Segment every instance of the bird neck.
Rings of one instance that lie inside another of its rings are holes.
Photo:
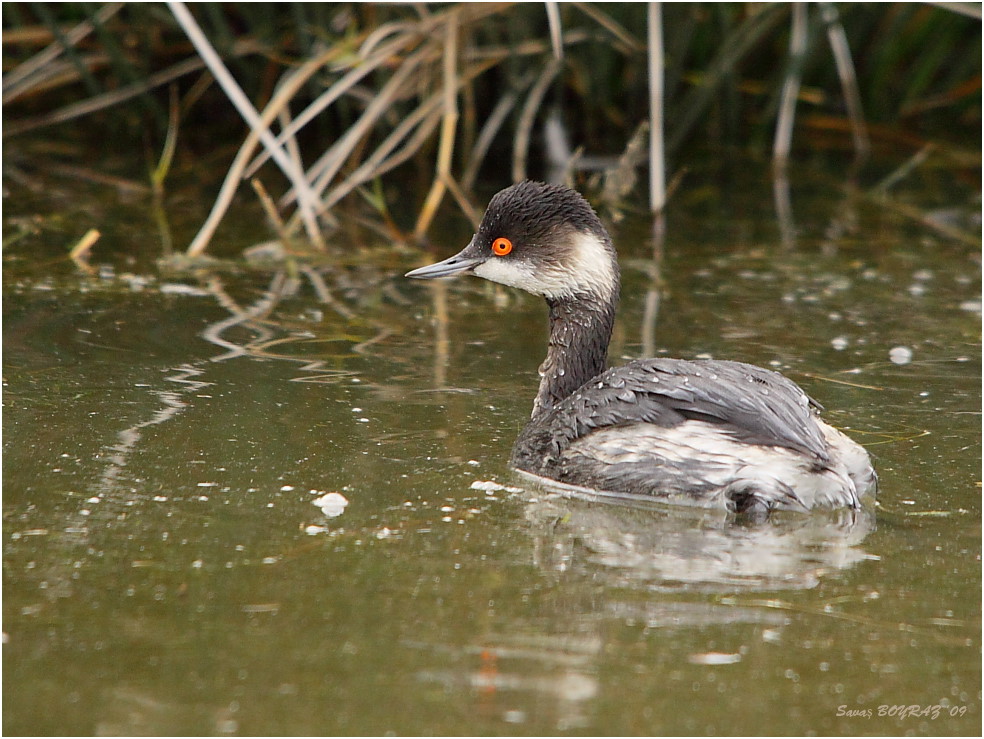
[[[603,372],[606,368],[608,346],[611,338],[617,301],[617,289],[613,298],[606,300],[592,296],[548,298],[550,329],[547,355],[539,369],[541,379],[532,414],[533,419],[550,410],[585,383]]]

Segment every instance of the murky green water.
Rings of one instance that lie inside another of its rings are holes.
[[[262,272],[168,278],[96,249],[97,274],[86,278],[50,258],[62,247],[31,236],[4,251],[4,732],[10,734],[976,734],[981,723],[981,504],[980,249],[843,190],[837,177],[794,176],[793,223],[777,226],[769,182],[692,173],[669,218],[664,259],[654,271],[645,224],[628,220],[615,232],[626,278],[612,361],[649,354],[740,359],[783,369],[828,407],[827,418],[869,446],[881,476],[880,508],[861,515],[786,516],[755,527],[701,512],[627,507],[556,498],[515,478],[505,466],[512,440],[529,412],[545,338],[544,308],[536,299],[468,279],[440,287],[409,283],[399,275],[425,258],[388,250],[292,280]],[[978,214],[980,205],[942,176],[912,184],[899,198],[950,223]],[[349,503],[331,518],[311,501],[333,491]],[[118,249],[153,236],[120,229]],[[444,256],[459,248],[461,235],[436,238]]]

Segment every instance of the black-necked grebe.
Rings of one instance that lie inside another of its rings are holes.
[[[601,491],[738,511],[858,507],[863,496],[874,491],[877,478],[865,449],[817,417],[820,406],[791,381],[776,372],[733,361],[712,360],[642,359],[606,371],[606,361],[620,285],[617,256],[610,237],[589,203],[578,193],[565,187],[526,181],[507,188],[492,197],[477,233],[460,253],[444,261],[406,273],[409,278],[440,278],[467,272],[545,297],[549,308],[550,338],[531,418],[515,443],[511,463],[518,470],[571,485]]]

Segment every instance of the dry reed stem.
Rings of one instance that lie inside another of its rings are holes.
[[[159,86],[206,67],[202,59],[196,57],[181,61],[170,67],[150,75],[145,79],[87,99],[35,117],[12,121],[4,125],[2,135],[8,137],[46,126],[66,122],[123,102]],[[241,50],[239,54],[233,51],[234,56],[253,52],[259,49],[254,42],[248,41],[235,45]]]
[[[562,60],[564,55],[563,53],[562,30],[558,1],[549,0],[544,3],[548,21],[551,44],[554,58],[558,60]]]
[[[460,186],[450,175],[447,180],[447,186],[459,207],[475,229],[480,225],[480,215],[476,210],[468,197]]]
[[[877,193],[884,194],[897,183],[909,175],[912,171],[923,163],[939,147],[933,142],[929,142],[924,146],[905,162],[884,178],[872,188],[872,193]]]
[[[445,32],[446,33],[443,61],[444,82],[443,89],[443,114],[435,178],[418,216],[414,232],[415,239],[420,240],[426,232],[439,206],[450,178],[451,163],[459,114],[457,106],[457,81],[458,23],[457,14],[451,13]]]
[[[270,129],[271,120],[261,117],[238,85],[183,4],[179,2],[169,2],[172,10],[200,53],[205,59],[226,95],[245,119],[250,128],[258,133],[259,137],[283,172],[299,191],[298,208],[310,241],[318,250],[324,250],[325,246],[316,217],[317,198],[307,185],[301,164],[290,157],[286,149],[279,146]],[[277,115],[283,110],[277,109]]]
[[[533,80],[533,72],[529,72],[518,81],[515,88],[502,94],[492,111],[488,116],[485,124],[482,128],[469,155],[467,166],[461,180],[462,187],[466,190],[472,189],[480,167],[492,142],[503,124],[518,101],[520,96]]]
[[[96,52],[77,53],[72,61],[54,60],[33,75],[28,86],[19,93],[18,97],[39,97],[52,90],[59,89],[84,79],[79,67],[85,69],[87,75],[111,65],[112,61],[109,55],[101,52]]]
[[[88,257],[92,247],[101,237],[101,233],[96,229],[89,229],[77,243],[72,248],[69,253],[70,258],[76,262],[85,261]]]
[[[369,133],[378,120],[388,111],[395,100],[401,95],[404,84],[415,70],[433,54],[433,49],[425,46],[406,59],[377,94],[360,117],[308,170],[308,176],[314,178],[313,189],[319,195],[323,193],[361,139]],[[296,197],[292,188],[281,200],[281,204],[288,202]]]
[[[645,51],[646,46],[637,39],[624,27],[595,6],[585,2],[574,2],[572,4],[610,33],[627,48],[628,52],[639,53]]]
[[[514,183],[526,179],[526,167],[528,147],[532,128],[534,121],[548,87],[560,70],[562,62],[557,59],[552,59],[543,69],[538,79],[532,88],[525,102],[517,127],[514,143],[512,170],[512,176]]]
[[[294,119],[292,123],[277,136],[278,143],[287,137],[291,137],[304,126],[350,90],[362,79],[390,60],[393,55],[420,39],[416,34],[410,33],[384,46],[370,56],[364,58],[362,62],[339,79],[313,101]],[[269,153],[264,151],[250,164],[245,173],[246,177],[252,176],[269,157]]]
[[[240,87],[204,34],[185,4],[176,0],[169,0],[168,7],[210,69],[226,95],[243,117],[251,129],[258,131],[260,139],[270,151],[276,163],[298,191],[298,205],[309,239],[319,248],[324,249],[324,244],[316,219],[317,197],[308,185],[303,171],[297,167],[278,144],[269,128],[269,122],[265,122]]]
[[[492,45],[477,49],[467,49],[462,55],[463,60],[467,61],[482,60],[493,58],[497,60],[510,59],[516,59],[520,57],[536,57],[543,56],[550,48],[549,42],[531,40],[527,41],[520,41],[511,46],[497,45]],[[588,32],[578,29],[572,29],[564,34],[563,41],[565,47],[590,40],[593,36]]]
[[[808,6],[804,3],[793,3],[792,9],[791,32],[789,50],[789,67],[783,86],[777,119],[773,150],[774,167],[785,167],[790,153],[796,104],[801,84],[801,69],[807,46],[808,20]]]
[[[319,189],[321,200],[319,207],[320,211],[325,211],[363,182],[382,173],[390,168],[380,164],[374,169],[365,165],[379,163],[422,119],[426,124],[428,111],[423,104],[412,114],[403,120],[399,126],[387,137],[372,156],[340,185],[326,195]],[[348,136],[353,133],[351,127],[346,134],[345,147],[345,159],[362,139],[354,135]],[[309,174],[327,159],[327,155],[344,143],[340,140],[308,170]],[[411,137],[418,145],[434,130],[430,127],[423,138]],[[288,230],[293,231],[296,227],[297,218],[295,214],[288,225]],[[432,100],[435,111],[440,101],[440,97],[436,95]],[[292,195],[289,191],[281,199],[281,203],[289,200]],[[434,125],[438,122],[438,117],[434,117]],[[368,129],[374,121],[364,126]],[[325,188],[331,182],[326,180]],[[383,111],[379,111],[377,115],[382,115]],[[339,163],[339,168],[344,158]]]
[[[780,233],[780,240],[783,247],[788,250],[795,248],[796,242],[796,232],[793,214],[789,179],[785,161],[775,162],[772,175],[773,195],[773,201]]]
[[[653,213],[659,213],[665,206],[666,200],[664,132],[664,58],[662,19],[662,8],[660,2],[649,2],[647,10],[649,71],[650,120],[650,149],[649,153],[650,167],[650,208]]]
[[[66,49],[60,41],[56,40],[44,49],[5,75],[2,81],[2,102],[6,104],[14,100],[33,86],[32,76],[42,71]],[[92,32],[96,25],[104,24],[123,7],[125,3],[108,3],[98,10],[94,17],[94,21],[86,20],[69,30],[63,37],[71,46],[76,44]]]
[[[926,4],[938,7],[945,10],[979,20],[982,20],[982,7],[980,3],[972,2],[930,2]]]
[[[337,142],[308,169],[308,178],[314,180],[314,188],[319,196],[323,194],[339,170],[355,149],[361,139],[369,134],[376,122],[401,95],[403,84],[416,67],[427,61],[428,57],[437,58],[440,54],[431,43],[420,49],[404,61],[383,88],[377,92],[362,115]],[[416,40],[433,38],[432,30],[447,22],[453,12],[458,22],[471,22],[500,11],[507,4],[497,3],[457,6],[438,14],[426,16],[421,24],[414,25],[409,33]],[[291,202],[295,196],[290,190],[281,200],[281,205]]]
[[[214,233],[229,207],[243,177],[245,169],[259,141],[259,132],[251,129],[225,177],[219,193],[210,213],[187,249],[187,256],[192,257],[201,255],[207,247]],[[333,49],[315,57],[287,75],[264,110],[261,117],[267,126],[291,100],[296,93],[322,66],[338,54],[338,49]]]
[[[372,55],[356,68],[349,71],[272,139],[278,145],[272,148],[266,138],[272,135],[269,126],[273,116],[279,116],[289,100],[287,83],[282,84],[261,117],[263,128],[251,131],[232,166],[210,216],[188,249],[189,255],[201,254],[230,203],[236,186],[243,177],[252,173],[271,156],[285,157],[284,149],[297,131],[343,95],[354,91],[356,84],[368,74],[391,60],[394,54],[423,39],[430,41],[435,27],[451,25],[452,13],[458,25],[500,12],[508,3],[458,6],[439,14],[428,14],[417,24],[393,23],[378,29],[365,38],[360,51]],[[373,127],[401,96],[410,77],[419,67],[441,54],[429,42],[401,62],[382,89],[371,99],[360,117],[304,174],[318,200],[314,212],[319,215],[361,184],[408,159],[431,134],[439,119],[431,112],[431,101],[427,101],[401,122],[368,159],[339,185],[328,189],[340,169],[366,140]],[[459,78],[444,87],[442,130],[437,174],[425,210],[418,222],[417,232],[421,233],[429,223],[445,190],[449,190],[469,218],[474,221],[476,217],[470,202],[450,173],[457,119],[456,92],[464,84]],[[527,131],[518,138],[524,157],[531,126],[547,85],[559,68],[553,64],[526,101]],[[255,149],[258,132],[268,150],[247,165],[243,162]],[[288,235],[294,232],[306,213],[301,207],[284,226]],[[292,186],[279,202],[281,207],[297,200],[298,186],[291,177]],[[492,63],[471,69],[465,77],[471,78],[509,55],[504,50]],[[298,73],[287,77],[295,84],[311,75]],[[491,139],[490,135],[476,153],[483,155]],[[445,50],[445,66],[457,58],[449,59]],[[302,69],[313,70],[310,62]],[[503,120],[510,106],[504,106]],[[403,142],[402,148],[391,154]]]
[[[844,94],[844,100],[851,126],[852,137],[857,159],[864,160],[870,152],[870,140],[868,134],[854,65],[846,35],[836,7],[833,3],[825,2],[820,4],[823,19],[827,26],[828,40],[835,60],[835,64]]]
[[[295,136],[291,135],[285,138],[279,136],[278,139],[284,147],[289,157],[299,169],[303,169],[303,164],[299,146]],[[278,112],[277,120],[282,132],[290,127],[292,122],[289,107],[286,106]]]
[[[323,198],[322,207],[326,209],[330,208],[360,185],[383,174],[408,160],[430,136],[442,119],[441,105],[444,98],[443,89],[430,97],[400,123],[368,158],[351,174],[341,183],[331,190]],[[491,64],[475,65],[458,77],[457,86],[459,90],[489,68]],[[394,148],[409,136],[407,142],[397,151],[391,154]],[[473,217],[470,204],[466,214],[473,221]],[[454,195],[453,179],[448,183]]]
[[[429,99],[406,118],[399,125],[360,166],[341,183],[327,193],[322,200],[322,208],[328,209],[360,185],[382,174],[408,159],[430,135],[441,121],[440,103],[442,95],[438,94]],[[416,131],[405,146],[395,154],[389,156],[395,147],[415,129]]]
[[[284,247],[287,248],[289,240],[285,229],[285,225],[272,199],[269,195],[266,189],[258,178],[252,178],[250,183],[254,191],[257,195],[263,209],[271,225],[277,233],[279,239]]]

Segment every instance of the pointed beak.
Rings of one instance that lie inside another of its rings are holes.
[[[466,248],[457,254],[443,261],[416,269],[406,273],[405,277],[419,279],[431,279],[449,277],[469,272],[473,268],[487,260],[483,257],[472,256],[473,246],[471,242]]]

